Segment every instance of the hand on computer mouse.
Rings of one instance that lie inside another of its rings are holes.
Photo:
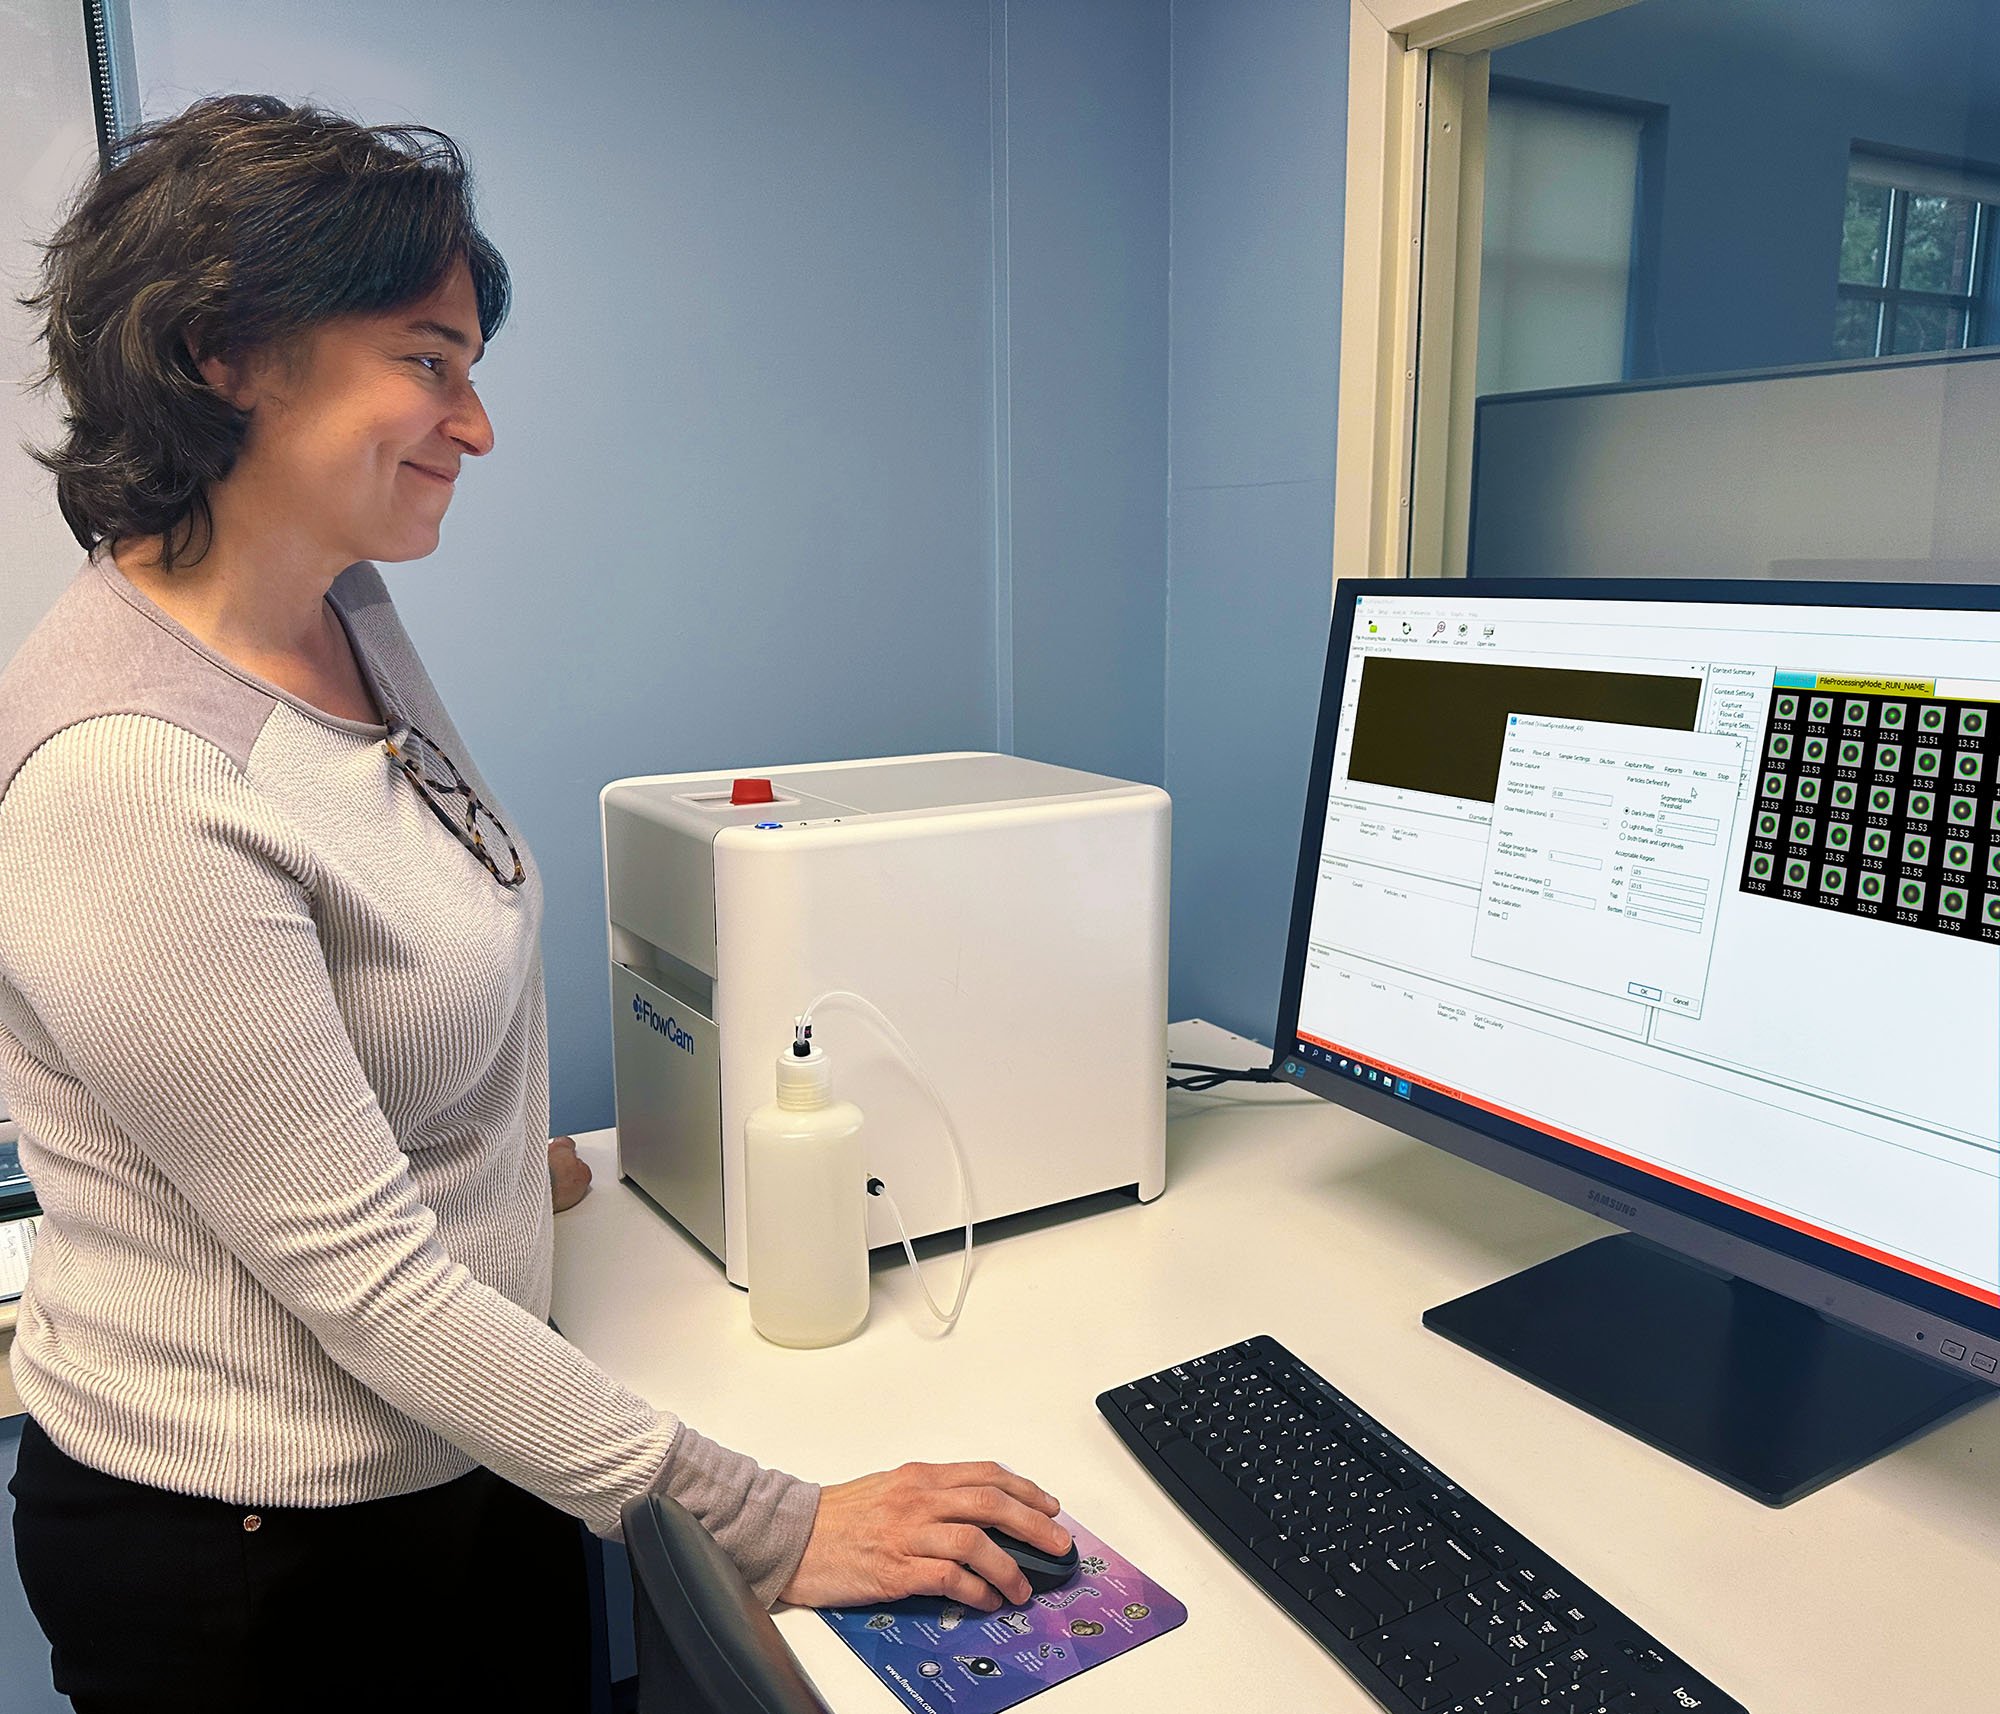
[[[1027,1579],[1031,1592],[1037,1594],[1049,1592],[1066,1583],[1077,1571],[1079,1556],[1074,1539],[1064,1554],[1055,1555],[989,1525],[985,1532],[1015,1564]]]
[[[1023,1604],[1032,1596],[1028,1577],[986,1531],[995,1527],[1057,1561],[1074,1547],[1066,1531],[1051,1521],[1059,1503],[1035,1484],[992,1462],[940,1465],[913,1463],[822,1489],[816,1517],[801,1564],[780,1598],[799,1605],[838,1606],[932,1594],[987,1612],[1007,1601]]]

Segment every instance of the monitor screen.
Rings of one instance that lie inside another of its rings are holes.
[[[1519,1156],[1566,1168],[1617,1221],[1655,1206],[1897,1302],[2000,1337],[2000,590],[1664,584],[1346,582],[1339,587],[1278,1030],[1278,1065],[1291,1078],[1425,1135],[1441,1119]]]

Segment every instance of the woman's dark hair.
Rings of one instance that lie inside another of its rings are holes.
[[[491,337],[506,315],[510,286],[504,261],[476,224],[465,160],[451,138],[422,126],[367,126],[321,109],[260,96],[214,96],[116,141],[108,165],[86,185],[44,252],[40,289],[21,300],[44,319],[45,374],[61,393],[66,435],[57,447],[30,450],[55,475],[61,513],[85,549],[132,536],[160,536],[163,568],[200,559],[213,533],[205,489],[230,473],[250,417],[203,381],[196,360],[283,350],[330,317],[393,309],[428,296],[461,258],[471,275],[482,336]]]

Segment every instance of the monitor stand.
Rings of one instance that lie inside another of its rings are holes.
[[[1766,1288],[1708,1270],[1629,1234],[1595,1241],[1424,1313],[1425,1325],[1537,1385],[1770,1506],[1782,1506],[1868,1462],[1995,1391],[1837,1324]]]

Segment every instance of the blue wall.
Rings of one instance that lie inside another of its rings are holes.
[[[1172,984],[1174,1015],[1198,1015],[1268,1042],[1275,1017],[1329,614],[1346,101],[1346,8],[1319,0],[1176,0],[1173,17],[1172,264],[1167,784],[1175,800]]]
[[[1008,44],[1005,218],[1010,538],[1001,574],[1012,616],[1012,739],[1006,749],[1130,778],[1163,783],[1166,564],[1169,52],[1166,6],[1158,0],[1013,0],[999,9]]]
[[[314,96],[372,119],[415,118],[452,132],[475,163],[484,220],[515,271],[517,311],[480,370],[499,445],[463,486],[438,555],[388,574],[401,609],[484,769],[533,844],[548,880],[547,956],[555,1123],[574,1130],[611,1122],[596,789],[616,776],[948,748],[999,748],[1155,781],[1163,779],[1167,10],[1164,0],[841,0],[697,0],[681,5],[272,1],[249,12],[227,0],[163,0],[134,9],[136,64],[149,115],[225,87]]]
[[[1683,375],[1831,360],[1840,240],[1850,148],[1856,142],[2000,164],[2000,96],[1991,71],[2000,41],[2000,17],[1987,0],[1841,0],[1835,29],[1825,0],[1676,0],[1673,5],[1641,4],[1494,53],[1492,73],[1665,107],[1654,338],[1640,340],[1639,375]]]

